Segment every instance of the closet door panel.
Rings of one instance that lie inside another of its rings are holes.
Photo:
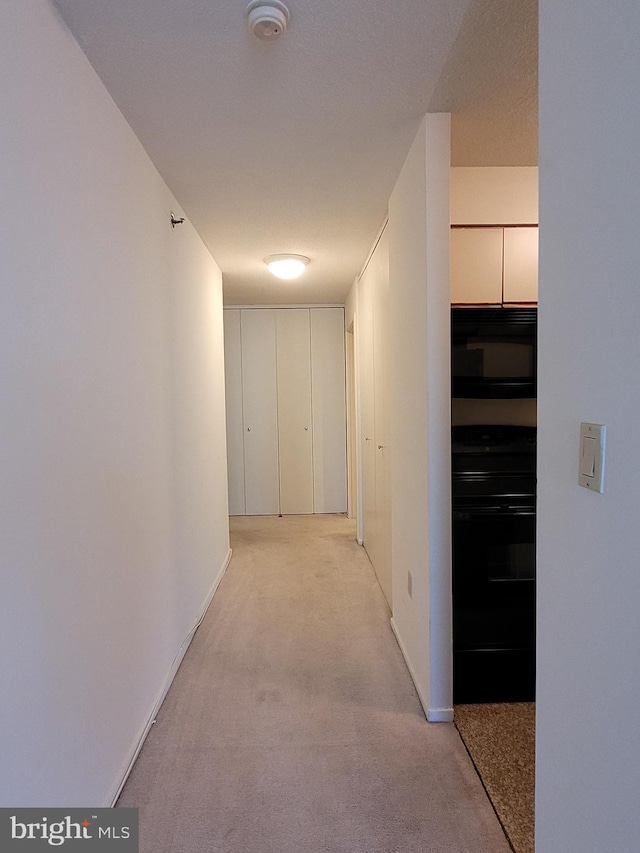
[[[276,353],[276,328],[275,311],[271,309],[241,310],[243,397],[243,421],[245,476],[245,502],[247,515],[279,514],[278,439]]]
[[[225,384],[226,392],[227,461],[228,467],[229,515],[245,515],[244,459],[242,385],[242,365],[240,311],[236,309],[226,309],[224,313]]]
[[[344,310],[340,308],[311,308],[311,349],[312,383],[314,500],[314,511],[318,513],[341,513],[347,510],[346,418],[345,385],[345,347]]]
[[[278,309],[276,313],[277,345],[277,385],[280,470],[280,506],[282,514],[313,514],[313,468],[312,439],[310,327],[309,309]]]

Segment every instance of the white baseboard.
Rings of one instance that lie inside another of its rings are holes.
[[[137,739],[126,764],[126,769],[120,774],[117,782],[104,805],[106,807],[114,807],[119,797],[152,726],[155,722],[159,710],[166,696],[185,655],[197,630],[205,616],[217,589],[228,567],[233,551],[229,549],[227,556],[212,585],[201,608],[199,616],[178,651],[167,676],[164,680],[160,691],[141,733]]]
[[[453,722],[454,716],[453,708],[441,708],[437,709],[431,708],[426,712],[428,721],[436,723],[439,722]]]
[[[393,618],[391,618],[390,623],[393,632],[406,664],[425,714],[428,721],[433,723],[442,722],[453,722],[453,708],[433,708],[429,707],[428,700],[416,676],[410,660],[406,651],[406,649]]]

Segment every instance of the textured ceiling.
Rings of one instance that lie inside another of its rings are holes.
[[[362,264],[385,215],[387,201],[422,115],[428,110],[452,110],[452,162],[462,165],[526,165],[535,162],[535,52],[535,3],[524,0],[292,0],[289,32],[275,44],[260,43],[247,30],[244,17],[245,0],[55,0],[56,6],[199,233],[222,268],[226,303],[342,302]],[[264,255],[289,251],[310,256],[311,263],[300,282],[279,283],[265,270]]]
[[[451,161],[453,166],[520,166],[537,165],[537,143],[538,107],[537,90],[538,0],[482,0],[472,4],[452,48],[429,106],[430,111],[446,111],[452,114],[452,142]]]

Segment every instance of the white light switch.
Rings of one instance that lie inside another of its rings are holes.
[[[594,491],[602,493],[604,489],[604,460],[606,427],[600,424],[586,423],[580,424],[579,477],[579,484]]]
[[[592,478],[594,476],[595,470],[596,438],[585,436],[582,439],[582,443],[581,458],[582,460],[580,473],[585,476]]]

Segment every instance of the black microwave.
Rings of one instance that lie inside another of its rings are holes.
[[[536,394],[537,340],[537,308],[461,308],[453,307],[451,311],[452,369],[452,396],[467,398],[534,398]]]

